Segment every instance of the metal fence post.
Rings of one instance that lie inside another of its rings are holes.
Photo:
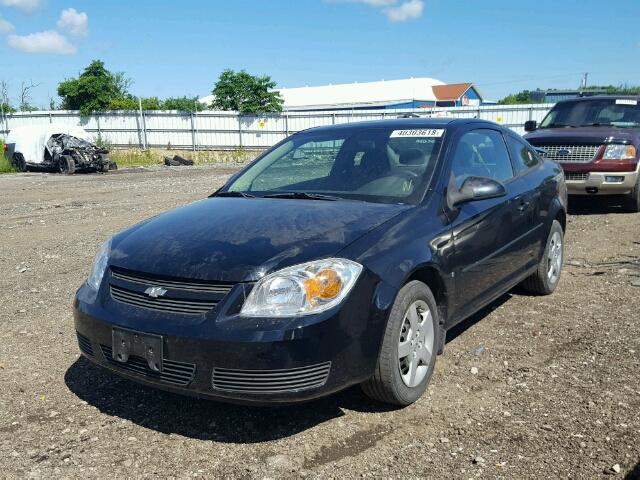
[[[239,112],[237,115],[238,125],[239,143],[239,147],[242,148],[243,147],[242,134],[242,128],[241,115]]]
[[[190,114],[191,129],[192,143],[192,150],[196,152],[196,138],[195,129],[194,114],[192,111]]]
[[[289,134],[289,117],[287,113],[284,114],[285,128],[285,134],[288,138]]]

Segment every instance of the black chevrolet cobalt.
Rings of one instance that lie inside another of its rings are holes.
[[[562,272],[567,190],[560,166],[544,159],[521,137],[498,125],[480,120],[403,119],[315,128],[292,135],[265,152],[210,197],[146,220],[114,236],[100,248],[88,279],[75,298],[75,326],[80,349],[87,359],[124,377],[161,389],[219,400],[260,404],[279,404],[310,400],[358,384],[375,400],[407,406],[421,397],[433,373],[437,355],[443,351],[447,330],[519,284],[533,294],[551,294],[557,286]]]

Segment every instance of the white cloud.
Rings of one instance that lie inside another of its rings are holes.
[[[384,13],[391,22],[402,22],[418,18],[422,15],[424,8],[424,0],[406,0],[401,3],[397,0],[324,0],[330,3],[361,3],[378,9]]]
[[[13,34],[9,35],[7,42],[10,47],[25,53],[36,54],[54,54],[63,55],[76,53],[77,48],[68,42],[67,38],[56,31],[50,30],[21,36]]]
[[[30,13],[36,10],[41,4],[43,0],[0,0],[0,5],[17,8],[22,11],[26,13]]]
[[[397,1],[398,0],[351,0],[352,2],[357,3],[362,3],[376,7],[381,7],[394,5]]]
[[[62,31],[66,33],[67,31],[71,34],[78,37],[86,37],[88,33],[88,15],[84,12],[78,12],[73,8],[69,8],[62,11],[61,15],[57,23],[57,27]]]
[[[12,24],[6,20],[0,17],[0,32],[3,33],[7,33],[11,32],[15,29],[14,28],[13,24]]]
[[[424,7],[424,2],[421,0],[409,0],[396,7],[388,8],[384,12],[390,21],[395,22],[402,22],[418,18],[422,15]]]

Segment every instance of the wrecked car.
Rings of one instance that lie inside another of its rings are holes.
[[[36,170],[57,171],[64,174],[72,174],[78,171],[94,171],[103,172],[117,168],[115,162],[110,161],[108,157],[109,151],[94,144],[85,130],[78,126],[54,124],[20,126],[10,130],[6,140],[5,153],[16,170],[23,172],[31,169]]]

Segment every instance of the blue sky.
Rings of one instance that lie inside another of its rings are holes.
[[[450,82],[473,81],[488,99],[498,99],[511,92],[539,87],[577,87],[583,72],[589,72],[589,83],[640,84],[640,0],[581,1],[445,0],[322,0],[216,1],[194,0],[170,1],[154,0],[0,0],[0,48],[2,60],[0,79],[8,81],[14,104],[22,80],[39,84],[33,91],[33,104],[45,106],[60,80],[77,74],[93,59],[102,59],[112,71],[124,71],[133,81],[133,94],[159,97],[209,94],[219,73],[226,68],[243,69],[256,74],[269,74],[282,87],[427,76]]]

